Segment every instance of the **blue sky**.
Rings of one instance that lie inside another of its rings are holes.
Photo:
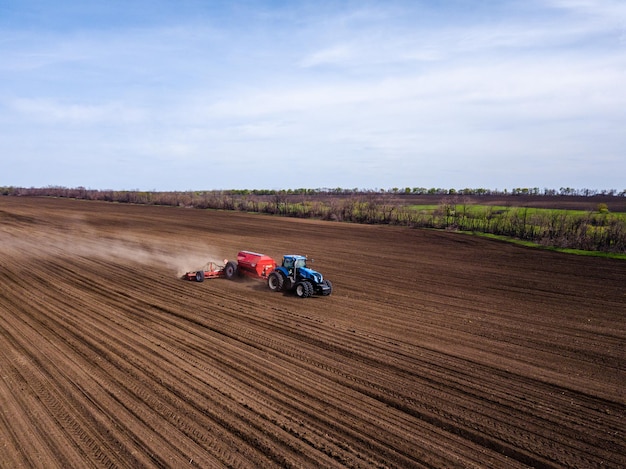
[[[503,189],[516,187],[626,189],[626,0],[607,0],[293,1],[109,0],[0,0],[0,186],[43,187],[50,185],[99,189],[182,190],[230,189],[442,187]]]

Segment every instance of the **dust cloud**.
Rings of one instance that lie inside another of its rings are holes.
[[[199,270],[210,260],[221,264],[224,256],[218,248],[197,242],[185,242],[184,246],[173,246],[169,243],[165,243],[149,236],[130,235],[122,231],[98,231],[76,219],[69,220],[66,227],[40,225],[32,226],[27,230],[4,226],[0,228],[0,260],[5,256],[26,259],[37,258],[41,259],[78,257],[102,259],[117,262],[154,266],[166,269],[178,277],[182,276],[185,272]]]

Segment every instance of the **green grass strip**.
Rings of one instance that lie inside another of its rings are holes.
[[[527,247],[576,255],[596,257],[626,260],[626,254],[618,253],[613,253],[597,251],[590,251],[575,249],[561,248],[543,245],[528,241],[521,240],[500,235],[496,235],[487,233],[464,231],[459,231],[459,233],[467,234],[484,238],[493,239]]]

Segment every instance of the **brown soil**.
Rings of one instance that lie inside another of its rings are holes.
[[[456,234],[382,226],[364,226],[189,209],[123,205],[69,200],[1,197],[0,210],[0,467],[130,467],[626,467],[626,262],[553,253]],[[213,259],[233,258],[243,248],[279,257],[284,253],[304,253],[316,260],[314,266],[335,284],[333,296],[304,299],[269,291],[263,281],[214,279],[201,283],[183,281],[178,276]]]

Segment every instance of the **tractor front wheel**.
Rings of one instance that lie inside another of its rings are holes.
[[[278,292],[282,290],[283,288],[284,283],[284,279],[283,275],[279,272],[272,272],[268,277],[268,286],[270,290]]]
[[[298,282],[295,287],[295,292],[298,297],[302,298],[306,298],[312,296],[313,292],[313,287],[311,283],[307,281],[301,281],[303,282]]]

